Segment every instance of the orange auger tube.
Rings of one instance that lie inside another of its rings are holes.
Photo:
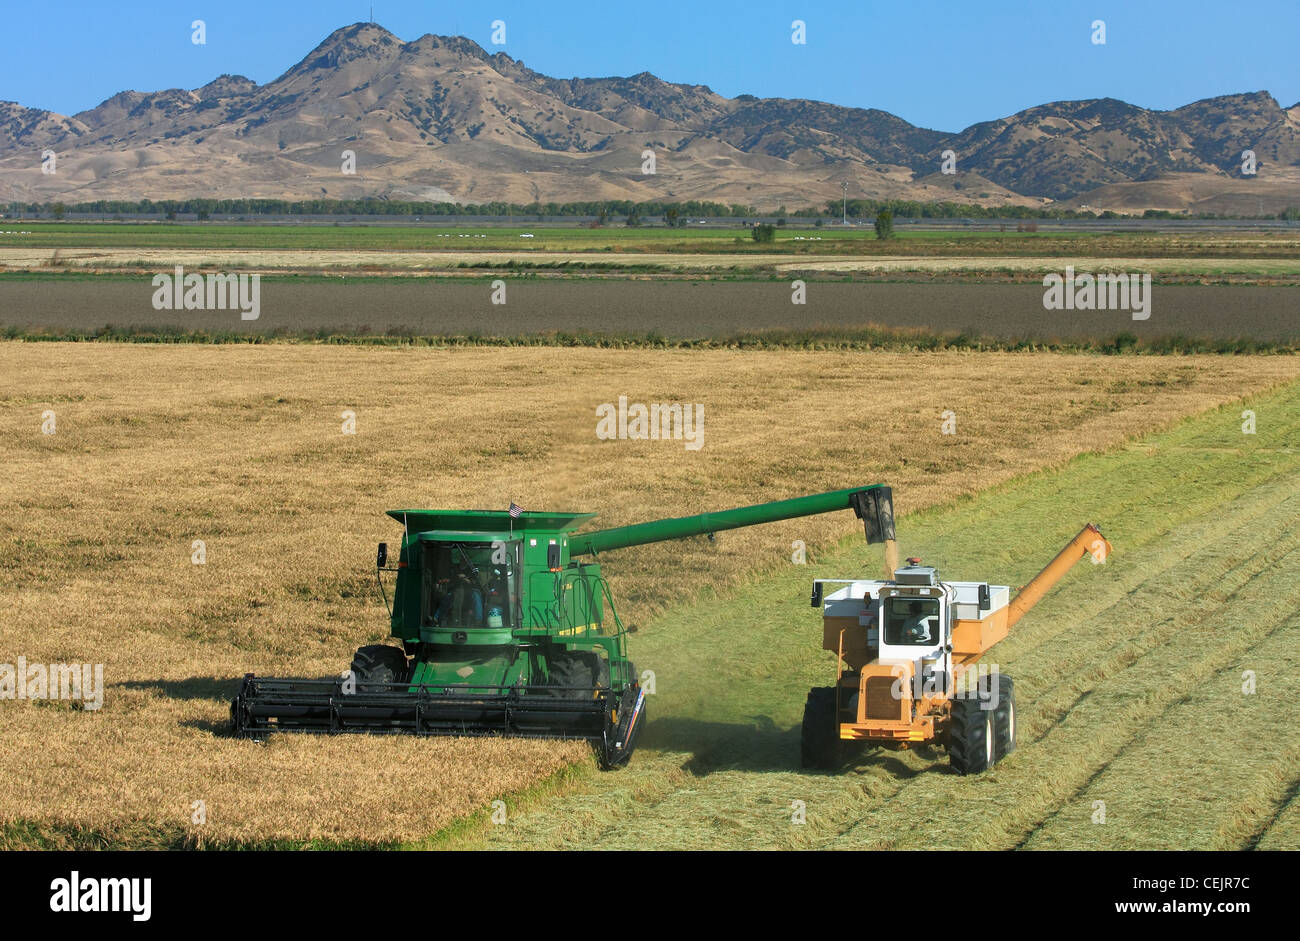
[[[1018,593],[1008,606],[1007,629],[1015,624],[1081,559],[1090,555],[1102,563],[1109,557],[1112,547],[1095,524],[1089,523],[1047,566]]]

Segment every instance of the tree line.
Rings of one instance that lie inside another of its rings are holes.
[[[1125,217],[1112,211],[1073,210],[1056,207],[1002,206],[989,207],[966,203],[868,199],[830,200],[822,207],[809,206],[790,211],[785,206],[765,213],[750,205],[691,200],[678,202],[613,200],[516,204],[503,202],[472,204],[408,201],[369,198],[353,200],[211,199],[165,200],[99,200],[72,204],[10,202],[4,207],[9,215],[50,215],[60,219],[68,212],[116,216],[158,214],[170,219],[188,215],[203,220],[216,215],[241,216],[318,216],[501,217],[517,216],[522,220],[546,217],[592,217],[600,223],[623,222],[635,226],[660,217],[670,225],[682,226],[690,218],[729,218],[752,219],[756,217],[838,219],[842,213],[852,220],[873,220],[886,211],[894,218],[921,219],[1108,219]],[[1278,218],[1284,220],[1300,220],[1300,207],[1291,206],[1279,213],[1247,217],[1212,213],[1184,213],[1148,209],[1141,218],[1180,219]]]

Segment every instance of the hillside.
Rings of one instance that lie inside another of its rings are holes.
[[[838,197],[844,181],[857,196],[1028,205],[1069,199],[1098,208],[1187,208],[1197,205],[1238,205],[1272,210],[1300,202],[1295,183],[1300,161],[1300,104],[1284,110],[1266,91],[1219,97],[1161,113],[1110,99],[1045,104],[953,133],[919,128],[887,112],[802,100],[723,97],[705,86],[668,83],[646,72],[628,77],[554,79],[503,53],[490,54],[468,38],[426,35],[407,43],[376,24],[361,23],[338,29],[284,74],[263,86],[238,75],[223,75],[199,88],[119,92],[92,109],[68,116],[0,101],[0,201],[265,197],[294,199],[379,197],[426,200],[548,202],[594,199],[705,199],[769,207],[817,205]],[[1242,179],[1239,153],[1248,146],[1258,154],[1259,176]],[[42,175],[38,155],[47,148],[59,154],[56,174]],[[958,155],[958,174],[938,173],[946,149]],[[656,174],[642,174],[642,151],[656,151]],[[356,153],[356,174],[342,173],[344,150]]]

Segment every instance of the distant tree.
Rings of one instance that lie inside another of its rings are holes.
[[[65,213],[65,207],[63,203],[59,202],[54,204],[50,207],[54,220],[63,220]]]
[[[877,214],[874,227],[878,239],[889,239],[893,237],[893,215],[891,211],[887,209],[883,209]]]
[[[755,242],[762,243],[771,243],[775,241],[775,226],[765,223],[759,223],[752,228],[751,233],[752,238]]]
[[[642,223],[642,218],[639,212],[633,207],[628,213],[626,219],[626,225],[629,227],[639,227]]]
[[[673,228],[678,226],[679,210],[675,207],[669,207],[664,214],[665,221],[668,227]]]

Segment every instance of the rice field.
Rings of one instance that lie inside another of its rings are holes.
[[[722,785],[739,773],[733,803],[713,808],[742,845],[775,839],[746,816],[776,817],[769,796],[799,780],[808,790],[809,824],[793,840],[868,843],[883,831],[842,826],[874,811],[860,799],[928,778],[919,754],[877,760],[845,780],[792,773],[782,747],[807,682],[823,665],[792,619],[806,614],[806,571],[790,573],[793,540],[805,542],[815,566],[847,564],[853,551],[837,549],[859,526],[848,512],[613,554],[605,562],[624,620],[641,628],[629,643],[635,661],[661,674],[644,748],[627,774],[594,775],[585,746],[542,742],[276,737],[264,746],[227,737],[227,702],[244,672],[320,676],[344,670],[355,647],[387,636],[386,614],[373,586],[373,544],[396,536],[384,510],[401,504],[599,511],[599,525],[614,525],[881,481],[895,485],[906,547],[981,577],[990,565],[1009,579],[1030,574],[1048,544],[1071,534],[1024,522],[1056,504],[1060,491],[1015,500],[992,551],[979,551],[981,492],[1043,469],[1060,468],[1085,450],[1121,460],[1112,484],[1081,491],[1079,514],[1095,508],[1102,523],[1134,506],[1111,539],[1158,549],[1161,566],[1199,578],[1169,603],[1169,618],[1213,609],[1216,567],[1230,564],[1188,536],[1160,543],[1171,524],[1204,525],[1244,562],[1226,570],[1238,581],[1288,546],[1289,497],[1269,474],[1293,460],[1294,405],[1264,410],[1249,466],[1263,493],[1234,495],[1263,527],[1240,532],[1208,509],[1243,447],[1236,439],[1130,447],[1129,438],[1238,399],[1296,387],[1300,366],[1292,357],[1101,357],[1081,355],[497,349],[345,348],[298,345],[204,347],[0,342],[0,430],[8,446],[0,512],[1,662],[104,664],[104,707],[90,712],[67,703],[0,700],[0,757],[15,773],[0,796],[0,846],[375,845],[418,843],[439,832],[484,839],[471,823],[498,796],[537,810],[492,842],[535,836],[538,846],[618,824],[618,809]],[[1096,668],[1122,675],[1129,654],[1115,636],[1067,631],[1070,681],[1049,684],[1061,667],[1041,663],[1024,674],[1027,733],[1043,736]],[[595,408],[622,395],[643,402],[691,402],[705,405],[704,446],[596,439]],[[1063,777],[1048,788],[1036,765],[1025,769],[1023,805],[993,836],[1051,840],[1047,821],[1065,790],[1087,786],[1096,760],[1086,738],[1059,738]],[[1021,657],[1147,577],[1135,554],[1116,559],[1113,579],[1067,589],[1041,607]],[[1269,638],[1255,630],[1220,644],[1209,636],[1176,676],[1180,697],[1207,671],[1227,676]],[[1284,843],[1295,812],[1260,830],[1289,766],[1268,758],[1260,769],[1248,817],[1224,831]],[[663,820],[632,816],[628,832],[661,845],[689,845],[708,822],[682,820],[670,840]],[[1118,749],[1141,716],[1129,709],[1111,731],[1106,713],[1088,726]],[[1136,693],[1209,722],[1213,709],[1138,685]],[[1145,627],[1135,655],[1156,657],[1173,628],[1162,619]],[[1260,691],[1272,696],[1280,680],[1262,663]],[[946,410],[956,415],[958,434],[941,434]],[[1277,535],[1277,543],[1254,550],[1246,539]],[[776,772],[751,795],[755,771]],[[956,517],[932,515],[959,500]],[[1014,760],[989,778],[1017,773]]]
[[[1020,741],[1016,751],[985,774],[964,779],[950,771],[942,749],[862,749],[839,774],[799,769],[799,723],[805,690],[833,679],[833,656],[819,651],[820,618],[806,603],[810,579],[876,571],[879,551],[853,541],[801,571],[792,566],[730,597],[666,612],[640,639],[639,667],[654,671],[659,693],[650,699],[646,740],[625,776],[586,781],[542,807],[524,806],[503,825],[460,829],[423,845],[473,847],[700,849],[1070,849],[1171,850],[1300,849],[1300,747],[1293,727],[1300,686],[1300,536],[1300,447],[1300,387],[1249,400],[1261,423],[1253,437],[1242,434],[1240,407],[1220,409],[1105,454],[1080,457],[1061,470],[998,486],[954,507],[933,509],[899,521],[900,551],[920,556],[949,577],[1025,583],[1086,520],[1098,521],[1116,549],[1104,566],[1080,565],[985,658],[1016,680]]]

